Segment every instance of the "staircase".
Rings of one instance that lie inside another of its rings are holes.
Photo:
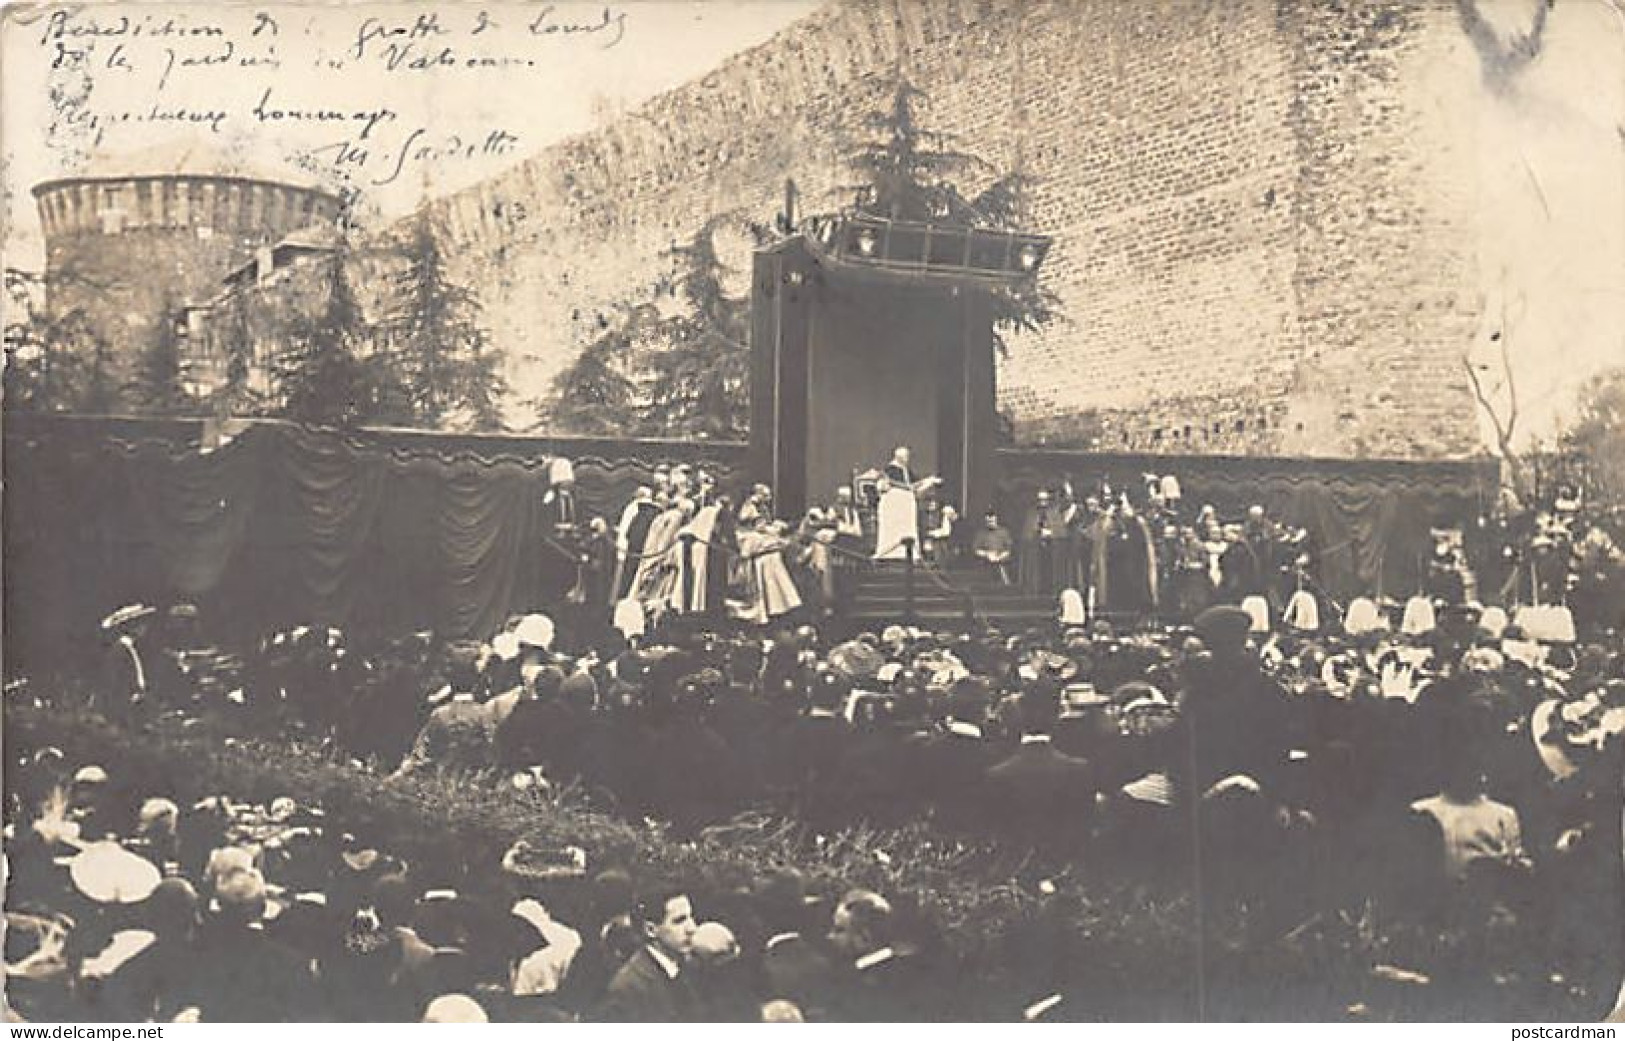
[[[1055,597],[1024,592],[1014,585],[1006,585],[981,568],[954,568],[944,572],[919,565],[914,569],[912,597],[913,611],[910,617],[907,567],[902,562],[887,561],[867,564],[844,573],[847,619],[876,624],[909,623],[925,625],[957,625],[972,621],[1031,624],[1049,619],[1056,611]]]

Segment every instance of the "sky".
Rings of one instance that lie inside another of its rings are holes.
[[[1559,0],[1549,14],[1538,57],[1501,88],[1480,90],[1477,123],[1478,257],[1485,317],[1472,354],[1490,391],[1503,386],[1499,343],[1489,338],[1499,330],[1506,339],[1519,399],[1519,439],[1551,437],[1568,418],[1581,383],[1604,367],[1625,365],[1625,0]],[[1480,7],[1505,38],[1513,38],[1529,27],[1534,0],[1480,0]],[[1507,401],[1504,390],[1493,397],[1504,417]],[[1486,443],[1493,444],[1493,430],[1485,421]]]
[[[29,188],[40,181],[78,171],[91,156],[147,149],[202,134],[208,144],[260,171],[294,163],[361,186],[370,204],[387,216],[409,211],[422,196],[448,193],[484,179],[548,145],[708,71],[739,50],[754,46],[818,6],[813,0],[635,0],[629,3],[475,3],[446,4],[155,4],[7,5],[0,35],[0,137],[11,258],[38,257],[38,221]]]

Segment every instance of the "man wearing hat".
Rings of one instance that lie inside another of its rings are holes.
[[[477,701],[475,693],[479,682],[478,664],[479,648],[477,644],[457,643],[447,648],[446,678],[449,690],[449,699],[434,709],[418,735],[411,750],[394,776],[403,776],[432,765],[478,770],[489,767],[493,726],[491,711]]]
[[[1192,789],[1197,795],[1230,776],[1248,776],[1266,791],[1273,787],[1285,766],[1288,747],[1287,715],[1290,708],[1278,684],[1264,673],[1256,655],[1249,650],[1247,642],[1253,619],[1239,607],[1223,605],[1209,608],[1196,618],[1195,627],[1209,654],[1190,670],[1190,688],[1183,711],[1192,742]]]
[[[1004,585],[1011,584],[1009,565],[1012,554],[1013,541],[1009,530],[1002,525],[995,511],[989,508],[986,515],[983,528],[977,532],[972,543],[972,553],[975,559],[997,576]]]
[[[578,523],[573,464],[567,458],[560,456],[552,459],[549,464],[548,473],[549,486],[543,497],[543,504],[546,510],[548,521],[556,533],[563,535],[573,533]]]
[[[119,609],[103,620],[101,627],[111,638],[105,681],[97,699],[109,714],[121,718],[129,718],[137,709],[150,701],[154,687],[152,663],[142,643],[156,609],[142,604],[132,604]]]
[[[1049,489],[1039,489],[1034,504],[1025,521],[1022,531],[1019,565],[1021,586],[1028,592],[1050,594],[1057,591],[1057,577],[1061,572],[1060,553],[1066,542],[1062,510],[1054,503]]]

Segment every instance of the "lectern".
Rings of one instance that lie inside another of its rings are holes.
[[[914,472],[943,477],[942,495],[968,517],[980,516],[994,493],[996,428],[993,293],[1016,279],[1034,277],[1050,241],[1039,236],[847,216],[812,220],[805,229],[755,253],[751,305],[751,469],[756,479],[771,486],[782,516],[796,516],[810,503],[827,503],[854,472],[882,465],[899,444],[912,448]]]

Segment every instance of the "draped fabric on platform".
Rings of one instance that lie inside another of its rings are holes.
[[[579,515],[613,519],[658,462],[687,462],[709,470],[725,490],[737,489],[744,476],[743,445],[440,435],[381,431],[334,433],[283,423],[255,423],[227,443],[206,452],[200,422],[6,415],[4,445],[5,625],[7,669],[28,670],[88,652],[97,621],[121,603],[196,600],[223,637],[248,640],[276,626],[308,624],[387,634],[430,628],[447,637],[486,637],[512,612],[556,608],[576,579],[575,560],[560,549],[541,506],[550,455],[564,453],[575,461]],[[1472,461],[1441,463],[1129,456],[1016,449],[1000,453],[1007,476],[1001,495],[1008,504],[1030,503],[1038,484],[1057,489],[1066,477],[1082,490],[1105,475],[1119,488],[1136,486],[1146,472],[1178,473],[1188,504],[1211,502],[1226,516],[1238,517],[1255,501],[1275,517],[1309,529],[1326,591],[1341,599],[1364,593],[1403,598],[1416,591],[1430,547],[1429,527],[1467,523],[1494,497],[1495,470]]]
[[[496,450],[520,439],[492,439],[473,450],[457,450],[468,439],[333,433],[284,424],[258,424],[213,451],[199,451],[199,424],[8,418],[5,454],[7,548],[5,594],[8,664],[20,670],[61,659],[92,640],[97,621],[118,605],[139,601],[162,606],[180,599],[197,601],[228,639],[251,639],[275,626],[312,624],[389,634],[429,628],[449,637],[485,637],[511,614],[556,605],[576,579],[576,560],[560,546],[542,511],[549,452]],[[649,459],[575,457],[582,516],[613,515],[658,461],[696,461],[730,485],[737,480],[736,446],[719,446],[708,456],[657,448]]]

